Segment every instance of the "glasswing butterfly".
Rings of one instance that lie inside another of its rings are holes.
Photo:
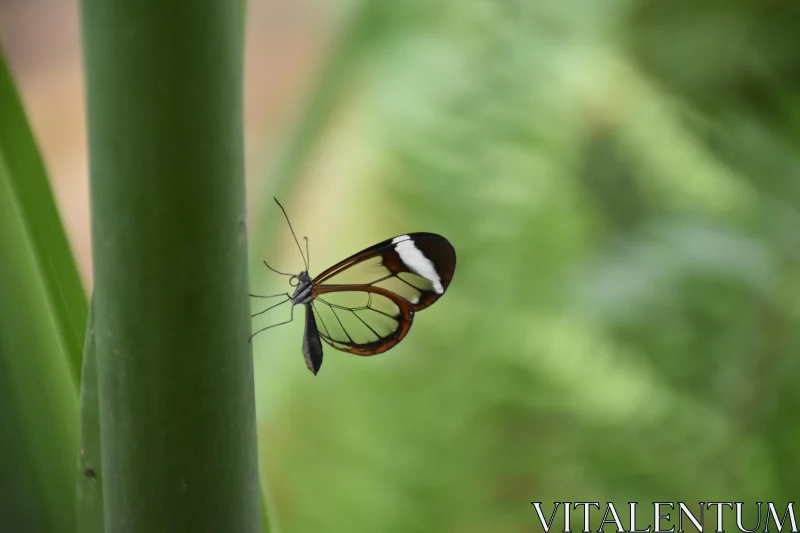
[[[437,234],[421,232],[397,236],[367,248],[334,265],[312,279],[309,274],[308,240],[305,236],[306,250],[304,254],[283,206],[275,199],[282,211],[303,259],[305,269],[296,275],[278,271],[264,261],[266,267],[276,273],[290,277],[290,285],[295,288],[294,292],[252,297],[261,298],[285,297],[282,301],[252,315],[254,317],[287,303],[291,303],[290,320],[262,328],[255,332],[250,338],[268,329],[292,322],[294,307],[302,304],[305,308],[305,329],[302,348],[307,367],[315,376],[321,367],[323,356],[321,339],[337,350],[363,356],[369,356],[385,352],[395,346],[406,336],[412,325],[415,313],[432,305],[445,293],[452,279],[456,264],[456,251],[447,239]]]

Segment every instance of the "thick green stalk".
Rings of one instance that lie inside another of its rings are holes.
[[[173,0],[83,0],[83,26],[87,73],[95,289],[93,297],[98,380],[104,509],[106,532],[217,531],[256,532],[261,528],[249,314],[243,168],[241,3],[217,0],[190,3]]]

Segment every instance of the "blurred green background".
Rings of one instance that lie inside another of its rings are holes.
[[[280,196],[299,235],[310,236],[312,275],[364,247],[399,234],[425,230],[448,236],[459,254],[455,277],[445,298],[418,316],[407,340],[385,355],[362,359],[326,348],[326,362],[317,378],[306,370],[301,353],[302,320],[256,337],[254,345],[261,459],[274,522],[282,532],[540,532],[532,502],[595,501],[755,501],[784,502],[800,493],[800,461],[797,456],[800,361],[800,51],[800,3],[790,0],[527,1],[518,0],[294,2],[250,1],[247,48],[247,122],[252,291],[263,294],[284,290],[285,279],[265,271],[261,259],[282,270],[300,271],[301,259],[270,198]],[[57,201],[87,287],[91,285],[80,54],[63,43],[77,42],[77,5],[39,1],[1,0],[0,34],[49,168]]]

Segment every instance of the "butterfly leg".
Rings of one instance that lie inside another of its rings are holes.
[[[290,301],[291,297],[287,294],[286,293],[287,298],[286,299],[263,310],[252,315],[251,314],[251,318],[262,314],[274,308],[284,304]]]
[[[250,294],[251,297],[260,298],[269,298],[281,296],[290,296],[289,293],[276,293],[278,294],[268,295],[260,295]]]
[[[259,333],[278,326],[287,324],[293,321],[293,311],[295,306],[293,304],[290,312],[290,316],[289,320],[276,324],[271,325],[266,327],[259,330],[254,333],[249,337],[248,342],[251,342],[253,337]]]

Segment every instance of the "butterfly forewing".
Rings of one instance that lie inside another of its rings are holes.
[[[319,287],[348,285],[371,286],[385,289],[401,297],[408,302],[414,311],[419,311],[431,305],[442,296],[451,282],[456,262],[455,252],[451,244],[443,237],[430,233],[412,233],[384,241],[352,256],[325,271],[314,279],[314,284]]]
[[[407,301],[384,289],[367,285],[343,285],[327,286],[316,287],[313,307],[318,323],[319,333],[323,340],[335,348],[359,355],[372,355],[384,352],[398,343],[406,335],[413,321],[413,311]]]
[[[315,284],[344,285],[364,285],[373,283],[392,274],[383,264],[382,257],[380,254],[365,256],[360,260],[349,263],[346,267],[331,274],[326,274],[324,278],[320,275],[314,280]]]

